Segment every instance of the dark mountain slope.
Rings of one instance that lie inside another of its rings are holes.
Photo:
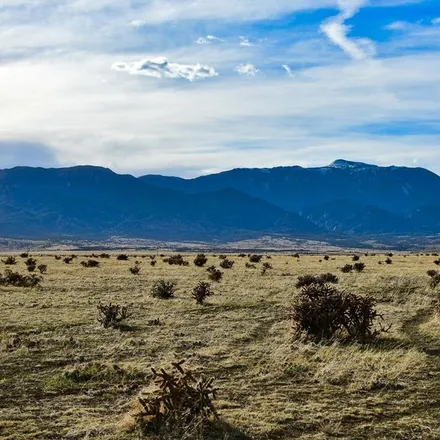
[[[221,173],[188,180],[176,178],[167,178],[160,176],[144,176],[140,178],[145,182],[190,193],[200,193],[208,190],[215,191],[226,188],[232,188],[250,195],[267,201],[291,212],[297,212],[307,208],[338,200],[345,200],[368,206],[374,206],[396,214],[405,215],[422,206],[440,204],[440,177],[430,171],[420,168],[392,167],[382,167],[355,162],[339,160],[329,166],[318,168],[284,167],[269,169],[237,169]]]
[[[283,231],[281,232],[305,234],[315,233],[319,230],[314,224],[299,216],[285,211],[266,202],[229,189],[210,194],[187,194],[171,189],[155,187],[128,175],[119,175],[105,168],[85,166],[59,169],[47,169],[22,167],[0,171],[0,235],[41,237],[67,235],[75,236],[84,235],[102,236],[119,235],[138,237],[180,239],[211,239],[231,235]]]

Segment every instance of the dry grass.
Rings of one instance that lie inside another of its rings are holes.
[[[183,255],[191,263],[189,267],[171,266],[158,257],[156,267],[150,266],[150,257],[130,256],[129,261],[117,261],[114,254],[111,259],[100,259],[100,268],[84,268],[79,262],[91,256],[81,256],[68,265],[52,256],[32,256],[49,267],[40,288],[0,287],[0,439],[135,439],[138,434],[122,431],[121,424],[143,386],[149,386],[150,367],[168,366],[172,361],[186,359],[188,368],[215,377],[220,396],[216,404],[225,427],[211,438],[247,439],[373,439],[440,439],[440,323],[431,310],[436,294],[428,286],[427,270],[435,268],[435,257],[394,255],[392,265],[378,264],[387,257],[380,255],[360,258],[367,265],[363,273],[342,274],[338,269],[351,261],[351,256],[332,256],[327,262],[320,256],[275,256],[256,265],[257,269],[246,268],[247,257],[227,256],[236,262],[213,287],[215,292],[202,306],[195,303],[191,292],[199,281],[208,281],[207,269],[193,266],[194,255]],[[339,343],[321,344],[295,340],[287,311],[297,291],[294,286],[297,275],[328,273],[338,274],[342,288],[357,294],[372,294],[378,301],[378,308],[393,329],[373,344],[364,345]],[[97,303],[129,305],[132,316],[121,329],[103,329],[97,320]],[[177,281],[176,298],[165,300],[151,298],[152,283],[160,279]],[[24,260],[18,257],[14,270],[27,273]],[[141,273],[134,277],[128,270],[140,260]],[[220,264],[219,258],[208,254],[207,266]],[[261,275],[261,265],[268,260],[274,268]],[[0,263],[0,273],[6,267]]]

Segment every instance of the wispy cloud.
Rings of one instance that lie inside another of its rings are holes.
[[[235,69],[239,74],[249,76],[255,76],[260,73],[260,70],[257,68],[252,64],[241,64],[235,67]]]
[[[295,75],[290,67],[291,66],[286,65],[282,65],[282,67],[286,72],[289,77],[293,78]]]
[[[321,29],[334,44],[338,46],[351,57],[355,59],[360,60],[368,58],[375,54],[375,47],[373,42],[368,39],[351,39],[348,37],[351,27],[345,24],[347,20],[354,17],[367,2],[366,0],[338,0],[338,4],[340,11],[338,15],[327,20],[321,25]]]
[[[182,78],[191,81],[219,76],[216,70],[212,67],[199,64],[193,65],[188,65],[176,63],[170,63],[166,58],[160,57],[161,58],[147,59],[131,63],[121,62],[115,63],[110,67],[114,70],[127,72],[133,75],[140,75],[157,78],[174,78],[172,79]]]
[[[221,38],[217,37],[213,35],[208,35],[205,37],[199,37],[195,42],[198,44],[202,45],[206,45],[210,44],[214,42],[225,42],[225,40]]]
[[[240,41],[240,46],[247,47],[252,47],[254,45],[247,37],[241,36],[239,37]]]

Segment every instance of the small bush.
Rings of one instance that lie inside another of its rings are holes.
[[[342,273],[348,273],[352,272],[354,268],[353,265],[349,264],[347,264],[340,269]]]
[[[220,282],[221,278],[222,280],[223,273],[224,272],[222,272],[214,266],[209,266],[211,267],[207,268],[207,272],[209,273],[209,279],[213,281]]]
[[[116,328],[120,326],[121,322],[127,319],[131,316],[128,310],[128,307],[110,303],[111,304],[100,304],[97,306],[98,312],[98,320],[104,328],[110,328],[108,327]]]
[[[129,259],[128,255],[124,254],[119,254],[121,255],[118,255],[116,259],[119,261],[128,261]]]
[[[134,275],[138,275],[140,272],[140,267],[136,265],[136,266],[129,268],[129,271]]]
[[[393,253],[386,253],[385,256],[389,257],[393,257]]]
[[[58,255],[56,255],[55,258],[55,260],[61,260],[62,257]]]
[[[213,379],[200,378],[196,379],[193,373],[182,368],[183,361],[173,364],[173,369],[170,373],[162,369],[158,372],[152,368],[153,378],[156,383],[156,389],[147,397],[139,397],[140,408],[135,417],[139,427],[144,434],[153,433],[158,434],[163,438],[187,439],[204,438],[203,434],[212,417],[219,417],[212,402],[216,397],[216,390],[213,386]]]
[[[238,257],[243,258],[247,257],[246,256],[246,254],[242,253],[238,255]]]
[[[159,280],[155,282],[154,283],[152,287],[151,292],[151,293],[154,298],[167,299],[173,298],[175,293],[176,287],[176,283],[172,281]]]
[[[262,255],[258,255],[254,254],[256,255],[252,255],[249,257],[249,261],[252,263],[259,263],[263,257]]]
[[[189,262],[185,260],[184,259],[182,255],[178,254],[179,255],[174,255],[167,258],[163,260],[165,262],[169,264],[169,265],[188,266],[189,264]]]
[[[436,259],[438,260],[434,260],[434,264],[439,265],[440,265],[440,259]]]
[[[198,254],[194,260],[194,264],[198,267],[202,267],[207,263],[208,259],[205,255],[206,254]]]
[[[371,297],[363,297],[340,291],[326,284],[312,284],[302,288],[301,292],[292,309],[292,318],[297,332],[304,332],[316,339],[330,339],[342,334],[360,342],[364,342],[373,338],[386,329],[375,330],[373,327],[376,319],[381,317],[375,309],[375,300]]]
[[[428,270],[427,273],[428,276],[433,277],[437,275],[438,273],[439,275],[439,272],[435,270]]]
[[[38,270],[39,270],[41,274],[45,274],[47,271],[47,265],[43,264],[41,264],[38,266]]]
[[[25,252],[24,252],[20,254],[20,257],[24,259],[24,258],[28,258],[29,257],[29,253]]]
[[[151,260],[150,263],[151,266],[154,267],[156,265],[157,261],[153,260]]]
[[[100,266],[100,262],[96,260],[88,260],[86,261],[82,261],[81,264],[83,267],[90,268],[95,268]]]
[[[192,295],[198,304],[203,304],[203,301],[208,297],[213,295],[213,293],[210,283],[200,281],[198,284],[193,290]]]
[[[252,269],[256,269],[256,266],[255,265],[248,262],[245,264],[246,269],[247,268]]]
[[[354,255],[352,258],[352,261],[357,262],[355,261],[359,261],[360,257],[358,255]]]
[[[109,254],[105,253],[101,253],[99,256],[99,258],[104,259],[109,259],[112,257]]]
[[[35,265],[37,264],[30,264],[32,265],[27,265],[27,270],[30,272],[34,272],[37,266]]]
[[[69,264],[73,261],[73,257],[66,257],[63,259],[64,263]]]
[[[234,263],[235,262],[226,258],[224,260],[223,258],[221,262],[220,263],[220,267],[222,267],[224,269],[231,269],[233,267]]]
[[[393,263],[392,259],[388,257],[385,261],[385,263],[389,265]]]
[[[227,258],[226,255],[225,255],[222,254],[217,257],[221,260],[223,260]]]
[[[295,287],[300,288],[314,284],[318,284],[321,285],[326,283],[330,283],[334,284],[338,283],[339,279],[336,275],[329,273],[325,274],[319,275],[309,275],[299,276],[296,283]]]
[[[354,270],[359,273],[363,272],[363,271],[365,268],[365,264],[361,262],[358,262],[353,265]]]
[[[440,274],[438,271],[432,270],[428,270],[427,273],[427,275],[431,277],[430,286],[433,290],[434,289],[440,284]]]
[[[264,262],[262,266],[261,275],[265,275],[267,271],[273,269],[273,268],[272,264],[268,262]]]
[[[6,265],[14,265],[18,262],[16,262],[16,258],[12,256],[9,256],[4,260],[1,261]]]
[[[0,276],[0,285],[7,286],[22,287],[31,288],[35,287],[39,285],[42,279],[35,275],[22,275],[17,272],[13,272],[9,270],[6,270],[4,276]]]
[[[325,261],[327,261],[331,258],[327,255],[326,255],[323,257]]]

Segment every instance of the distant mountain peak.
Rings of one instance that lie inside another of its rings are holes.
[[[360,169],[362,168],[377,167],[376,165],[368,164],[362,162],[358,162],[350,161],[342,159],[338,159],[333,162],[328,167],[344,169],[356,168]]]

